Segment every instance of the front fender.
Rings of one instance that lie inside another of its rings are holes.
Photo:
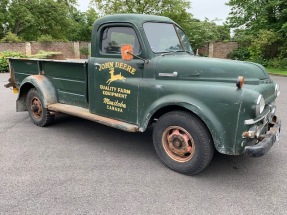
[[[233,150],[231,149],[227,149],[225,144],[227,141],[226,136],[224,132],[225,130],[223,125],[215,114],[210,108],[200,101],[190,97],[181,95],[168,95],[163,97],[162,97],[155,101],[148,107],[143,115],[144,116],[141,122],[143,122],[141,126],[140,126],[143,131],[147,128],[149,122],[155,113],[159,111],[164,108],[171,106],[176,106],[181,107],[193,113],[199,117],[205,124],[209,130],[214,142],[214,144],[217,150],[222,153],[227,153],[225,152]]]
[[[31,88],[36,88],[42,98],[44,108],[47,108],[49,104],[59,103],[58,102],[58,97],[55,88],[51,82],[48,78],[42,75],[33,75],[25,78],[22,82],[20,86],[20,92],[18,96],[17,103],[17,111],[25,111],[27,110],[26,103],[26,96],[28,92]]]

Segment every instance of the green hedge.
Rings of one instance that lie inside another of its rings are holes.
[[[236,60],[249,61],[258,63],[266,67],[271,68],[287,70],[287,58],[282,58],[264,59],[264,58],[259,56],[253,57],[251,57],[250,52],[248,49],[249,48],[239,47],[231,52],[228,56],[228,58],[234,59]]]
[[[278,69],[282,69],[286,70],[287,68],[287,58],[277,58],[269,60],[268,65],[268,67]]]
[[[26,57],[26,56],[19,52],[16,52],[6,51],[1,53],[0,54],[0,73],[4,73],[9,72],[9,66],[8,59],[6,58],[11,57]]]
[[[53,59],[55,56],[60,55],[61,55],[61,52],[50,52],[40,51],[35,55],[33,55],[27,56],[19,52],[16,52],[7,51],[0,53],[0,73],[4,73],[9,72],[9,63],[7,58],[10,57],[28,58],[46,59]]]

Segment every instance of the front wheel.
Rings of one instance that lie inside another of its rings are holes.
[[[153,141],[155,149],[162,162],[175,171],[190,175],[196,174],[203,170],[210,162],[213,156],[214,150],[212,138],[208,130],[201,120],[200,120],[195,116],[189,113],[182,111],[174,111],[166,114],[159,118],[154,128],[153,135]]]
[[[43,105],[43,100],[38,91],[34,88],[30,89],[27,95],[26,103],[29,114],[30,117],[33,123],[38,126],[43,127],[49,124],[53,121],[54,117],[55,116],[51,115],[47,108],[44,108]]]

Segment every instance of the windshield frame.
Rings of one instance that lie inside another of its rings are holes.
[[[176,24],[174,24],[174,27],[175,29],[180,42],[183,48],[184,51],[188,53],[194,55],[194,52],[188,37],[184,30],[178,25]],[[177,28],[183,32],[187,40],[189,48],[190,48],[190,51],[186,49],[184,43],[183,45],[183,40],[180,39],[180,37],[179,33],[176,28]]]
[[[180,37],[179,34],[179,33],[176,28],[180,29],[185,35],[187,39],[188,38],[185,32],[180,26],[175,23],[169,22],[161,22],[151,21],[147,21],[143,23],[143,30],[146,37],[147,41],[149,45],[149,47],[154,54],[174,53],[187,52],[185,53],[193,54],[193,50],[191,45],[189,41],[189,39],[188,41],[188,45],[189,45],[191,51],[187,50],[183,44],[183,42]],[[175,34],[176,35],[179,42],[179,44],[181,48],[181,50],[175,50],[157,51],[153,50],[150,40],[148,37],[145,29],[144,26],[147,23],[165,24],[167,24],[172,25],[174,30]]]

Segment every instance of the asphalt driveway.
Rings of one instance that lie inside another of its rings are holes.
[[[162,165],[153,149],[151,132],[130,134],[85,120],[65,115],[58,117],[53,125],[46,128],[40,128],[31,123],[27,113],[16,113],[15,108],[16,95],[10,90],[2,87],[8,78],[8,74],[0,74],[0,214],[150,214],[277,214],[286,214],[287,208],[287,112],[287,77],[271,77],[281,85],[281,95],[277,102],[278,109],[277,113],[282,120],[281,140],[279,144],[275,144],[266,156],[254,159],[242,156],[235,157],[216,154],[208,168],[197,176],[189,177],[172,171]]]

